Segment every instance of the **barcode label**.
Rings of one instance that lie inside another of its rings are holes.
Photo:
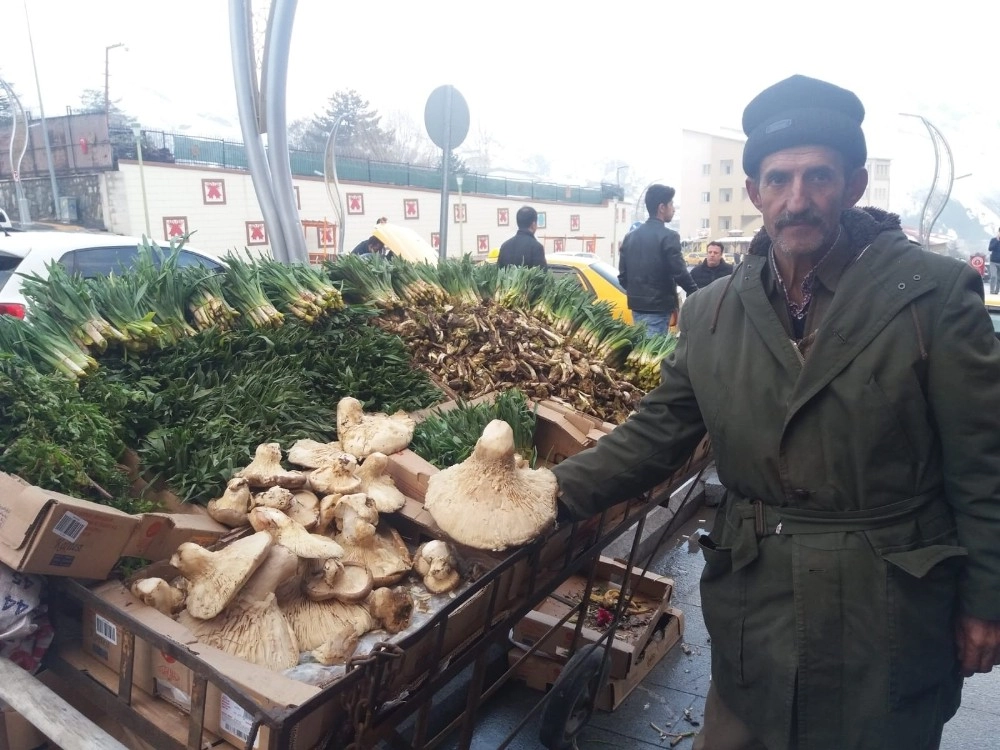
[[[220,704],[220,726],[223,731],[235,737],[245,743],[249,737],[253,722],[253,716],[226,695],[222,694]],[[253,747],[257,748],[259,741],[259,731],[255,738]]]
[[[100,637],[113,645],[117,645],[117,629],[116,625],[99,615],[95,614],[95,633]]]
[[[87,526],[87,521],[71,512],[67,511],[54,526],[53,531],[56,535],[72,543],[77,541]]]

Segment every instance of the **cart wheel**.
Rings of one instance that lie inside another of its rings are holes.
[[[595,645],[588,645],[577,652],[568,662],[551,690],[541,717],[539,739],[543,745],[551,750],[568,750],[575,747],[575,738],[588,722],[594,710],[596,700],[600,690],[607,681],[610,661],[605,666],[603,649]]]

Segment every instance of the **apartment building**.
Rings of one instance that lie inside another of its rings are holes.
[[[741,130],[721,129],[715,132],[688,130],[682,132],[683,159],[681,180],[677,202],[681,237],[685,239],[713,239],[725,237],[750,237],[762,226],[762,217],[750,200],[745,185],[745,175],[742,168],[742,157],[745,138]],[[870,158],[867,163],[869,178],[868,188],[858,205],[889,209],[890,159]]]

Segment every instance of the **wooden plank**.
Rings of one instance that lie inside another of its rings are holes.
[[[7,659],[0,657],[0,698],[8,704],[47,737],[64,750],[127,750],[127,748],[102,730],[58,695],[20,667]]]

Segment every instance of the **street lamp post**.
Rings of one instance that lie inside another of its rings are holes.
[[[104,99],[104,110],[106,122],[106,126],[110,127],[109,115],[110,111],[109,86],[109,53],[112,49],[125,47],[125,51],[129,51],[122,42],[111,45],[105,47],[105,76]]]
[[[50,141],[45,116],[32,38],[27,4],[27,0],[24,0],[24,9],[29,45],[31,52],[32,62],[39,104],[39,108],[43,139],[50,177],[53,203],[53,216],[59,217],[59,192],[52,155]]]
[[[460,174],[455,176],[458,189],[459,221],[460,254],[460,256],[464,256],[464,231],[463,233],[464,218],[462,206],[462,187],[464,179],[463,175]]]
[[[144,165],[142,152],[141,135],[141,126],[137,124],[133,126],[133,132],[137,153],[141,189],[145,222],[145,229],[146,237],[152,240],[146,187],[144,177]]]

